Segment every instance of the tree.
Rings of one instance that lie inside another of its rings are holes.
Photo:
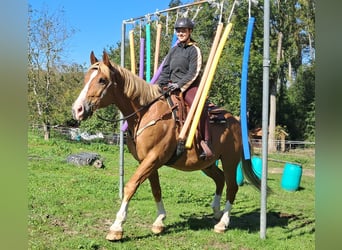
[[[58,98],[60,96],[57,91],[60,91],[59,64],[61,62],[68,38],[73,34],[73,30],[67,28],[64,24],[63,13],[63,9],[57,11],[53,13],[49,13],[47,7],[39,11],[33,9],[29,5],[28,28],[28,82],[30,117],[33,118],[43,125],[44,133],[44,137],[47,141],[50,136],[50,127],[54,120],[53,111],[60,106]]]
[[[295,138],[302,140],[308,139],[313,140],[314,136],[315,112],[315,85],[314,87],[315,82],[314,67],[312,66],[301,66],[298,71],[296,80],[289,88],[288,93],[289,103],[291,106],[291,111],[288,124],[289,129],[291,128],[293,134]]]
[[[307,86],[314,86],[314,76],[313,72],[314,62],[315,31],[314,27],[315,21],[314,17],[315,9],[314,0],[272,0],[271,4],[270,31],[270,93],[272,101],[270,103],[270,139],[274,141],[275,128],[279,126],[288,128],[289,134],[293,140],[307,138],[313,135],[312,128],[314,124],[314,103],[314,92],[308,91],[304,102],[301,98],[303,83]],[[235,115],[240,115],[240,87],[242,62],[245,34],[249,16],[249,11],[248,1],[241,1],[236,7],[232,17],[233,29],[227,41],[219,61],[209,95],[210,101],[227,109]],[[260,127],[262,123],[263,55],[263,0],[256,4],[251,6],[251,16],[255,17],[255,21],[250,52],[248,75],[248,128]],[[214,3],[200,5],[201,9],[195,20],[195,29],[193,33],[193,37],[199,45],[203,54],[204,66],[208,56],[219,20],[219,9],[214,7]],[[180,16],[189,10],[189,17],[193,18],[196,7],[174,12],[170,11],[167,16],[161,15],[158,21],[163,24],[163,32],[160,51],[160,61],[164,58],[170,47],[170,42],[173,31],[173,24],[176,19],[176,15]],[[224,1],[223,12],[223,21],[225,26],[234,0]],[[120,59],[119,48],[111,47],[112,58]],[[311,109],[304,112],[296,112],[299,103]],[[140,38],[138,34],[145,34],[143,26],[141,31],[137,24],[135,29],[136,39]],[[182,1],[172,0],[169,7],[174,7],[182,4]],[[151,25],[152,41],[155,36],[155,25]],[[129,52],[125,56],[126,67],[129,68]],[[311,67],[302,68],[303,64],[310,64]],[[300,132],[295,124],[300,124]],[[139,54],[138,47],[136,45],[136,54]],[[129,51],[127,42],[125,51]],[[140,44],[137,39],[134,44]],[[305,80],[300,77],[305,74]],[[152,57],[154,48],[152,43]]]
[[[295,0],[288,0],[284,1],[274,0],[271,6],[271,39],[270,43],[271,51],[271,66],[270,79],[270,103],[269,126],[269,150],[274,151],[276,146],[272,143],[274,139],[276,125],[286,126],[295,130],[297,127],[289,125],[294,122],[289,117],[295,118],[301,125],[306,118],[306,113],[301,113],[294,117],[292,115],[294,106],[290,107],[285,107],[292,104],[289,101],[290,97],[287,96],[289,87],[295,82],[300,83],[296,80],[303,63],[303,51],[309,47],[311,60],[314,58],[313,51],[314,42],[313,38],[314,32],[314,19],[312,19],[314,12],[314,0],[305,0],[301,1]],[[298,139],[303,137],[298,132],[290,131],[290,135]],[[310,78],[310,82],[314,84],[314,78]],[[303,135],[305,128],[301,127]],[[299,103],[299,98],[295,102]]]

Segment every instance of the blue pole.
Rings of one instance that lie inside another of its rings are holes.
[[[248,134],[247,115],[247,87],[248,69],[248,65],[250,50],[251,41],[253,28],[255,19],[254,17],[250,17],[249,20],[247,29],[246,33],[244,50],[243,57],[242,67],[241,86],[241,97],[240,101],[241,105],[240,111],[240,115],[242,134],[243,149],[244,153],[244,158],[248,160],[249,159],[251,158],[250,153]]]

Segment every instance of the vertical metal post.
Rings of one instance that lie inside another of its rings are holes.
[[[260,223],[260,238],[265,240],[266,236],[266,226],[267,204],[267,183],[268,161],[267,163],[268,155],[268,119],[269,107],[268,109],[269,101],[269,69],[270,65],[269,52],[270,16],[270,0],[264,0],[264,28],[263,65],[263,84],[262,123],[262,167],[261,190],[261,200]]]
[[[123,199],[124,179],[124,135],[124,131],[120,129],[120,152],[119,150],[120,155],[119,160],[119,196],[121,200]],[[121,50],[121,66],[124,67],[125,65],[125,22],[122,22],[122,31]],[[120,128],[123,126],[123,120],[120,120]],[[123,114],[120,111],[120,119],[124,118],[123,117]]]

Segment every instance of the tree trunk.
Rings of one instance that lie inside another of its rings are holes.
[[[278,83],[274,82],[271,84],[270,93],[270,106],[269,121],[269,125],[268,144],[268,151],[271,152],[275,152],[276,150],[275,138],[275,134],[276,114],[276,100],[277,84]]]
[[[50,125],[46,123],[43,123],[44,138],[45,140],[49,140],[50,138]]]
[[[276,150],[275,136],[276,118],[276,103],[277,87],[280,82],[279,73],[276,80],[277,81],[272,83],[270,90],[270,104],[269,125],[268,146],[268,151],[271,152],[275,152]],[[278,67],[279,63],[279,62],[281,58],[282,44],[282,39],[283,35],[280,31],[278,35],[278,41],[277,54],[276,63]]]
[[[288,80],[290,86],[292,83],[292,65],[290,60],[289,59],[288,66]]]

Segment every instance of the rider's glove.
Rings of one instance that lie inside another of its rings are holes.
[[[168,86],[168,90],[173,91],[179,88],[179,85],[175,83],[169,83]]]

